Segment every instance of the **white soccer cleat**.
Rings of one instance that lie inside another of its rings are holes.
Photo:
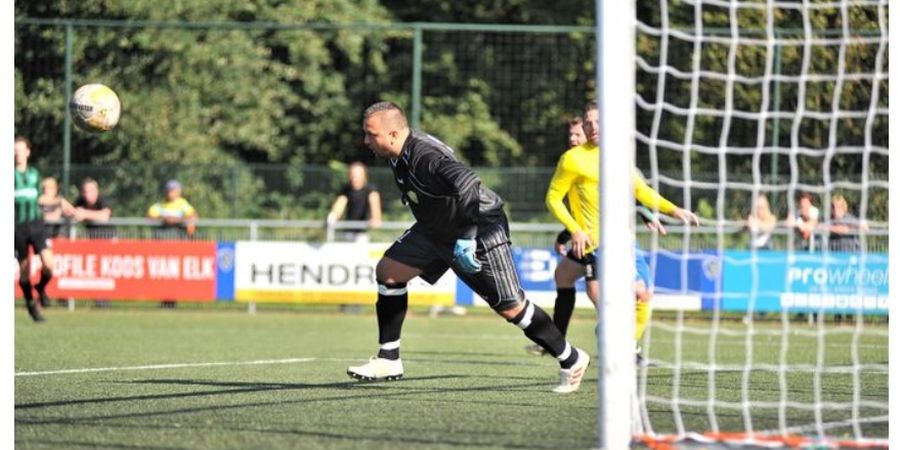
[[[401,359],[391,360],[372,356],[367,363],[360,366],[352,366],[347,369],[347,374],[353,378],[362,381],[390,381],[399,380],[403,375],[403,367]]]
[[[559,385],[553,389],[553,392],[563,394],[574,392],[578,390],[580,386],[590,362],[590,356],[585,352],[576,348],[578,354],[578,358],[575,364],[570,369],[560,369],[559,376]]]
[[[524,347],[526,352],[531,355],[538,356],[544,356],[549,353],[541,346],[536,344],[531,344],[533,345],[528,345]]]

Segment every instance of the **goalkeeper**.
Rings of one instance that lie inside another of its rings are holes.
[[[396,104],[380,101],[364,111],[365,142],[377,155],[387,157],[403,201],[410,209],[417,222],[393,243],[376,266],[378,293],[376,308],[379,333],[379,351],[368,363],[347,368],[348,376],[365,381],[394,380],[403,376],[403,366],[400,357],[400,335],[408,304],[407,282],[416,277],[433,284],[449,269],[484,299],[497,313],[522,330],[526,336],[556,357],[560,365],[559,384],[553,392],[568,393],[578,390],[590,360],[587,353],[570,345],[543,310],[526,299],[513,264],[503,200],[494,192],[483,186],[475,173],[457,160],[451,148],[432,136],[409,128],[405,114]]]
[[[596,307],[599,296],[599,285],[597,279],[597,261],[594,253],[599,241],[599,123],[599,112],[596,105],[590,104],[584,112],[584,131],[589,141],[570,149],[562,155],[550,184],[546,197],[546,203],[550,211],[566,228],[572,238],[571,249],[557,267],[555,274],[557,290],[554,312],[554,321],[562,333],[566,333],[575,302],[575,282],[579,277],[585,276],[588,296]],[[650,188],[637,171],[633,168],[632,180],[636,200],[651,211],[659,211],[688,223],[699,224],[699,220],[694,213],[678,207]],[[635,258],[636,272],[635,280],[636,314],[635,339],[640,340],[650,319],[652,292],[651,275],[646,261],[636,252]],[[658,220],[647,211],[642,214],[650,227],[665,232]],[[564,197],[569,203],[568,209],[564,202]]]

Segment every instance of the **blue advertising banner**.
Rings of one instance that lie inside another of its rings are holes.
[[[790,253],[771,251],[761,251],[754,254],[748,251],[727,251],[724,258],[722,296],[722,310],[741,311],[779,312],[785,309],[796,312],[854,313],[860,310],[866,314],[886,315],[888,311],[888,292],[889,280],[887,255],[878,253],[865,254],[834,252],[827,255],[819,253]]]
[[[645,252],[640,252],[648,262],[654,275],[654,289],[657,295],[674,294],[683,294],[699,296],[702,300],[702,309],[709,310],[714,308],[721,282],[722,268],[721,256],[717,251],[709,250],[693,253],[680,253],[661,250],[655,253]],[[651,258],[655,254],[656,262]]]
[[[235,242],[225,242],[221,241],[217,243],[216,258],[216,299],[220,301],[233,301],[235,297],[234,269],[235,269]]]
[[[650,266],[656,293],[655,302],[667,309],[701,309],[701,298],[703,309],[711,309],[717,296],[715,294],[721,282],[721,258],[718,253],[711,251],[692,253],[659,252],[655,253],[639,250],[637,256],[644,259]],[[512,251],[514,263],[522,285],[529,299],[538,303],[552,306],[556,293],[556,287],[554,281],[554,272],[562,256],[547,248],[530,248],[514,247]],[[459,305],[475,305],[475,295],[462,281],[457,280],[456,301]],[[579,292],[584,292],[583,279],[576,283],[576,287]]]

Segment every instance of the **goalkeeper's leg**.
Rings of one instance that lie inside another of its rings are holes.
[[[554,273],[557,295],[555,299],[552,320],[563,336],[566,336],[568,327],[573,313],[576,300],[576,291],[575,284],[578,279],[593,274],[593,266],[587,265],[583,262],[577,261],[572,256],[567,256],[560,261],[556,268]],[[546,355],[547,351],[537,344],[525,346],[526,352],[538,356]],[[588,292],[592,302],[596,303],[596,296],[591,294],[591,280],[596,281],[596,277],[588,277]]]
[[[467,273],[455,267],[453,269],[457,276],[485,300],[490,307],[512,324],[520,328],[531,341],[539,345],[551,355],[557,359],[560,365],[560,382],[553,392],[568,393],[578,390],[591,358],[585,352],[571,345],[560,332],[546,312],[526,299],[514,266],[508,238],[503,228],[498,227],[492,232],[484,233],[479,240],[480,245],[478,259],[483,265],[478,273]]]
[[[363,381],[387,381],[401,379],[404,371],[400,355],[400,340],[402,328],[408,306],[407,282],[419,275],[433,284],[446,270],[432,243],[417,233],[407,232],[386,251],[385,255],[376,266],[376,278],[378,286],[378,295],[376,305],[376,313],[378,326],[379,348],[377,354],[361,365],[348,367],[347,373],[350,377]]]

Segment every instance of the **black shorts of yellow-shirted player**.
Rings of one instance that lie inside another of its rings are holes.
[[[447,270],[451,270],[500,315],[523,330],[527,337],[556,357],[560,364],[559,383],[553,390],[559,393],[573,392],[579,388],[590,359],[587,353],[568,343],[543,310],[526,299],[512,260],[507,222],[502,199],[483,185],[473,171],[458,161],[449,147],[434,137],[410,128],[401,107],[389,102],[379,102],[366,109],[363,116],[364,141],[377,155],[387,157],[402,198],[416,219],[415,224],[397,239],[377,265],[378,298],[376,305],[379,333],[379,352],[364,365],[348,367],[347,374],[362,381],[394,380],[403,377],[404,371],[400,356],[400,335],[408,304],[407,282],[418,276],[430,283],[436,282]]]

